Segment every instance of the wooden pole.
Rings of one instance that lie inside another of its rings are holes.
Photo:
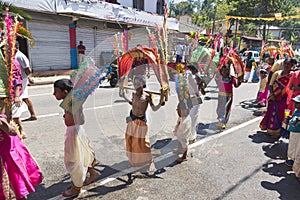
[[[161,95],[161,93],[159,92],[147,90],[144,90],[145,92],[150,94]],[[122,88],[126,89],[136,91],[135,89],[130,87],[125,86]]]

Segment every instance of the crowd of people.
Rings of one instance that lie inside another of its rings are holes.
[[[235,61],[230,59],[219,66],[216,79],[218,87],[217,126],[225,130],[230,117],[233,98],[233,88],[249,81],[252,70],[259,74],[259,89],[257,93],[257,108],[266,108],[264,116],[259,126],[270,138],[279,139],[282,135],[282,123],[288,124],[289,140],[288,157],[287,164],[293,166],[296,176],[300,180],[300,121],[300,70],[298,71],[296,59],[288,57],[277,60],[273,57],[266,57],[263,63],[256,64],[250,52],[245,62],[244,73],[240,76],[234,76],[231,72]],[[27,137],[21,123],[19,110],[23,102],[28,105],[30,116],[27,120],[37,120],[36,116],[28,96],[27,86],[28,82],[32,82],[28,76],[31,72],[28,59],[18,49],[17,45],[15,59],[15,72],[11,75],[14,80],[13,88],[8,88],[5,82],[5,72],[0,71],[0,84],[4,92],[0,93],[1,97],[0,132],[0,163],[2,167],[0,177],[2,181],[0,185],[0,199],[10,199],[13,191],[17,199],[25,199],[30,192],[34,192],[34,187],[42,182],[42,172],[21,140]],[[189,144],[195,143],[197,138],[197,121],[202,100],[201,96],[206,94],[205,88],[207,84],[199,72],[197,63],[190,64],[182,63],[179,55],[176,67],[175,85],[178,99],[177,109],[178,119],[173,132],[178,140],[178,148],[173,152],[180,155],[176,162],[180,163],[188,160],[188,150]],[[135,90],[129,98],[124,91],[121,96],[132,106],[127,122],[127,127],[125,131],[126,151],[130,166],[148,166],[147,171],[156,171],[155,164],[151,152],[146,113],[149,105],[154,112],[158,110],[164,105],[162,93],[159,103],[155,104],[152,93],[146,90],[146,76],[142,73],[134,75],[133,84]],[[75,113],[65,110],[64,117],[66,128],[66,134],[64,146],[64,161],[66,169],[70,175],[73,186],[62,193],[63,197],[72,197],[79,194],[84,186],[88,185],[99,178],[100,173],[95,170],[96,158],[95,153],[83,128],[85,121],[82,106]],[[74,86],[70,79],[59,79],[54,84],[54,95],[57,100],[64,100],[72,90]],[[7,107],[7,95],[12,91],[12,108]],[[11,153],[18,151],[18,156]],[[12,118],[14,123],[10,123]],[[0,69],[4,69],[3,65]]]
[[[276,56],[266,56],[264,62],[259,64],[257,72],[259,73],[259,89],[257,95],[257,108],[266,108],[262,119],[259,125],[260,129],[269,137],[276,141],[282,137],[287,138],[289,142],[287,155],[288,159],[286,160],[285,164],[291,167],[295,173],[295,176],[300,180],[300,125],[300,116],[299,112],[300,106],[300,80],[299,73],[300,75],[299,61],[286,55],[283,57],[276,60]],[[246,62],[253,62],[250,57]]]

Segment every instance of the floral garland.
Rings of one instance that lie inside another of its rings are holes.
[[[17,18],[15,16],[14,20],[10,17],[8,12],[8,8],[6,8],[6,14],[3,23],[3,41],[0,45],[4,47],[4,58],[6,70],[8,74],[8,81],[9,93],[10,101],[14,99],[13,95],[14,93],[13,80],[12,73],[13,75],[14,65],[14,61],[16,49],[16,41],[18,30],[20,23]]]
[[[184,65],[183,65],[180,63],[176,65],[177,77],[177,79],[175,79],[175,84],[176,90],[181,108],[184,109],[190,108],[192,107],[192,103],[190,97],[187,80],[186,74],[184,69]]]

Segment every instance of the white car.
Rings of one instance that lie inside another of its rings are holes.
[[[252,55],[256,63],[259,63],[260,59],[260,53],[257,51],[246,51],[242,54],[241,58],[243,62],[246,60],[247,56],[248,53],[251,52],[252,52]]]

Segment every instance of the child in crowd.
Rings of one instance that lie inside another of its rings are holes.
[[[258,92],[257,97],[258,104],[257,102],[257,107],[265,107],[267,102],[268,94],[268,86],[267,88],[268,82],[268,73],[266,69],[260,69],[259,76],[260,74],[260,83]]]
[[[182,105],[179,103],[176,110],[177,110],[178,118],[177,123],[173,132],[176,137],[177,137],[179,145],[179,147],[176,152],[177,153],[181,153],[184,154],[175,161],[178,163],[180,163],[187,160],[188,158],[187,154],[188,152],[188,144],[189,144],[188,140],[189,136],[191,133],[191,118],[189,115],[189,110],[183,103]]]
[[[232,102],[233,100],[233,85],[234,87],[238,87],[242,84],[241,83],[238,79],[230,75],[230,67],[232,63],[231,61],[230,61],[221,67],[220,71],[219,82],[219,86],[218,103],[217,110],[218,122],[219,120],[218,126],[224,129],[225,129],[230,116]]]
[[[91,183],[101,175],[94,169],[96,162],[94,150],[91,148],[88,137],[87,137],[82,126],[84,123],[84,117],[82,107],[75,113],[71,113],[65,110],[64,119],[65,124],[67,127],[65,138],[64,157],[64,162],[67,170],[70,174],[71,179],[73,184],[72,188],[65,191],[62,195],[65,197],[71,197],[76,196],[80,193],[83,186]],[[58,101],[64,99],[73,88],[72,80],[66,79],[59,79],[54,84],[54,95]],[[90,176],[86,179],[87,171]]]
[[[291,118],[289,121],[289,125],[290,125],[288,129],[290,132],[289,142],[288,149],[288,156],[289,160],[285,160],[287,161],[285,163],[289,166],[293,166],[293,170],[295,173],[296,177],[300,180],[300,95],[299,95],[294,98],[291,99],[294,103],[296,109]]]
[[[35,161],[31,156],[29,152],[26,147],[17,134],[17,128],[16,128],[8,123],[5,114],[0,114],[0,172],[0,199],[11,199],[12,197],[10,191],[10,187],[15,195],[15,199],[21,200],[25,199],[28,194],[35,191],[35,186],[42,182],[42,174],[39,167]]]

